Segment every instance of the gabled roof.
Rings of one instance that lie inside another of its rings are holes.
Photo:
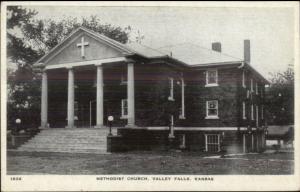
[[[113,46],[119,49],[125,54],[131,55],[132,54],[136,54],[133,52],[127,47],[123,44],[117,41],[100,34],[93,31],[85,28],[83,27],[79,27],[68,35],[65,39],[58,44],[42,57],[37,61],[33,64],[36,65],[37,65],[45,60],[49,56],[54,52],[62,48],[65,43],[66,42],[72,38],[77,34],[81,32],[85,32]]]

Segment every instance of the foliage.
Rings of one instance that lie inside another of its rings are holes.
[[[289,67],[287,70],[282,73],[280,72],[276,73],[272,73],[270,81],[271,83],[270,87],[267,90],[267,96],[266,103],[268,111],[267,110],[268,114],[269,124],[284,125],[290,124],[294,124],[294,72],[292,67]]]
[[[29,10],[20,6],[7,6],[7,56],[8,62],[17,66],[9,69],[8,74],[8,128],[12,127],[16,118],[22,118],[22,124],[28,127],[37,127],[40,119],[40,75],[41,77],[40,71],[33,69],[32,64],[47,52],[54,47],[73,31],[77,27],[82,26],[111,38],[122,43],[128,42],[131,30],[130,26],[124,28],[112,26],[111,24],[102,24],[99,18],[92,16],[88,18],[82,18],[81,22],[74,18],[70,17],[57,21],[51,19],[45,20],[40,19],[38,20],[33,18],[38,13],[34,10]]]

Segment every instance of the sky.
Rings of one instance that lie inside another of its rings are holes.
[[[91,15],[95,15],[99,17],[103,23],[108,23],[116,26],[125,27],[130,26],[134,29],[131,38],[137,35],[138,30],[144,37],[142,44],[155,48],[187,42],[193,43],[203,47],[211,48],[211,42],[221,42],[222,46],[222,52],[243,59],[243,43],[244,39],[249,39],[251,43],[251,65],[263,75],[268,78],[270,72],[275,72],[287,70],[288,64],[294,63],[294,12],[293,8],[240,8],[223,8],[213,7],[209,8],[201,7],[121,7],[80,6],[27,6],[26,8],[34,9],[39,12],[36,16],[37,19],[50,19],[59,20],[66,17],[76,17],[80,19]]]

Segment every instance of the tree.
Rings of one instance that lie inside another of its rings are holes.
[[[80,26],[84,27],[104,35],[122,43],[128,42],[131,29],[130,25],[126,28],[116,27],[109,24],[102,24],[99,18],[92,16],[88,18],[82,18],[82,21],[79,21],[75,18],[70,17],[57,21],[51,19],[45,20],[40,19],[38,20],[34,19],[34,15],[39,14],[34,10],[30,10],[17,6],[9,6],[7,9],[7,50],[8,60],[12,63],[16,65],[16,69],[12,68],[8,72],[8,128],[12,127],[16,118],[18,117],[22,119],[24,124],[28,127],[35,127],[39,126],[40,116],[40,72],[33,69],[32,65],[41,57],[60,42],[74,30]]]
[[[271,74],[271,78],[270,80],[271,84],[269,88],[267,90],[267,96],[266,103],[268,110],[268,114],[269,124],[281,125],[294,124],[294,72],[292,66],[290,66],[287,70],[282,73],[281,72],[273,73]]]

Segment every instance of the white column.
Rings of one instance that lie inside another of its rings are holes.
[[[74,128],[74,72],[72,68],[68,68],[68,100],[67,117],[68,123],[67,128]]]
[[[97,68],[97,79],[96,102],[96,128],[100,128],[103,127],[103,94],[103,67],[100,65],[98,65]]]
[[[128,71],[127,72],[127,92],[128,110],[128,121],[127,125],[128,127],[132,127],[135,126],[135,103],[134,96],[135,98],[134,85],[134,64],[132,63],[128,63],[127,67]]]
[[[47,74],[45,70],[42,75],[42,82],[41,105],[41,128],[47,128],[48,126],[48,85]]]

